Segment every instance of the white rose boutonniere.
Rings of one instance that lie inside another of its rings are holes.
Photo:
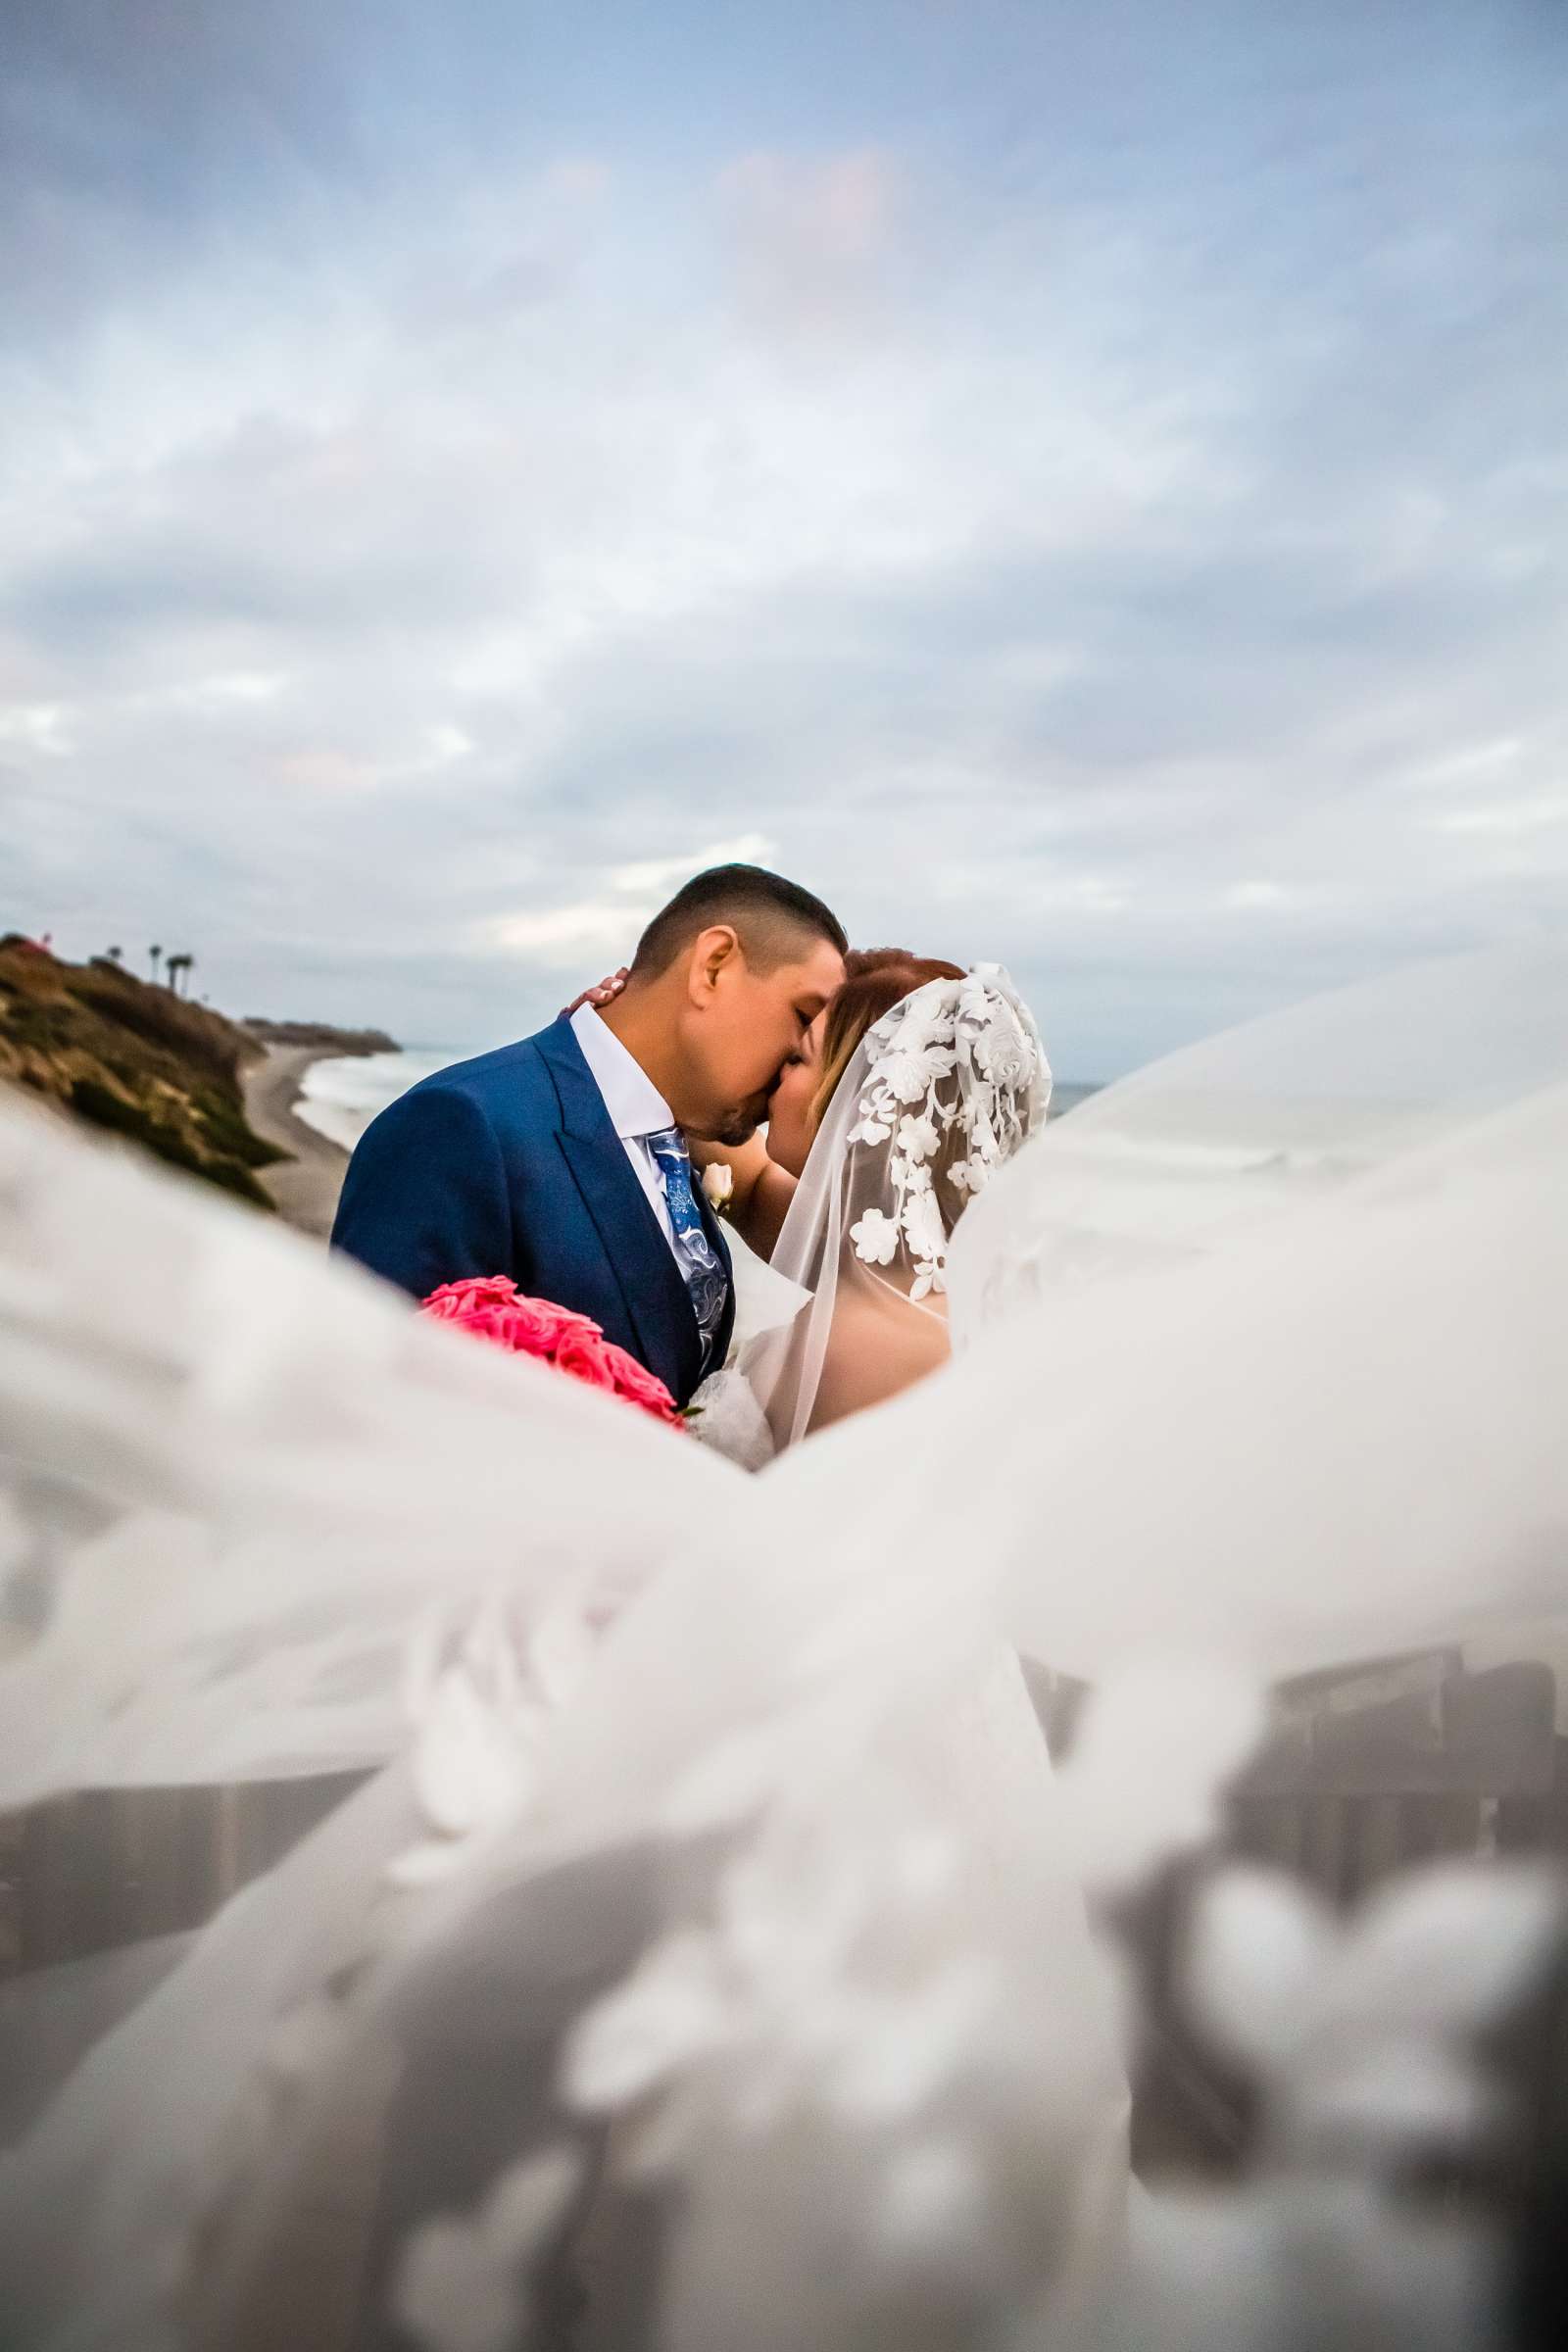
[[[705,1168],[702,1177],[702,1188],[708,1203],[718,1218],[728,1218],[734,1188],[733,1172],[729,1164],[714,1162]]]

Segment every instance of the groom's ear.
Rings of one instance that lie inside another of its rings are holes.
[[[693,942],[688,968],[688,990],[692,1003],[700,1005],[711,1000],[723,972],[744,958],[739,936],[731,924],[716,924],[705,928]]]

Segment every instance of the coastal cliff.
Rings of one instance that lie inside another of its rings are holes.
[[[269,1213],[278,1205],[259,1173],[294,1155],[258,1132],[246,1110],[246,1079],[271,1051],[286,1046],[316,1054],[353,1054],[396,1051],[393,1041],[377,1031],[342,1031],[312,1023],[238,1022],[177,995],[168,986],[143,981],[108,957],[73,964],[16,933],[0,937],[0,1077],[67,1115],[120,1138]]]
[[[323,1023],[294,1020],[279,1021],[249,1015],[242,1026],[252,1038],[269,1048],[309,1049],[322,1056],[353,1057],[399,1052],[398,1042],[380,1029],[346,1029]]]

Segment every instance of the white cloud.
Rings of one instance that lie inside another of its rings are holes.
[[[250,704],[270,702],[285,690],[289,682],[287,672],[242,671],[201,679],[191,690],[193,698],[209,702]]]
[[[1450,810],[1432,820],[1438,829],[1451,833],[1511,835],[1568,826],[1568,791],[1559,790],[1538,796]]]
[[[447,721],[425,727],[425,737],[435,763],[445,765],[469,757],[476,749],[474,739],[462,728]]]
[[[658,906],[657,898],[641,902],[606,899],[585,901],[563,906],[489,918],[478,930],[481,944],[524,958],[547,970],[580,970],[583,958],[602,953],[616,963],[628,960],[641,929]]]
[[[485,917],[475,929],[480,946],[519,957],[546,971],[573,971],[589,980],[600,974],[586,971],[585,960],[601,955],[612,964],[628,961],[643,928],[675,888],[707,867],[731,862],[767,862],[777,855],[776,846],[766,835],[749,834],[673,858],[645,860],[614,868],[610,875],[611,892],[561,906],[547,906]]]
[[[220,712],[233,706],[246,707],[271,703],[286,692],[291,682],[289,673],[282,671],[238,670],[171,684],[127,696],[127,704],[136,710],[170,710],[174,711]]]
[[[862,331],[892,252],[904,177],[897,158],[887,149],[867,146],[820,156],[762,149],[738,156],[718,172],[716,186],[740,300],[755,321],[777,334]]]
[[[1422,766],[1415,780],[1424,785],[1445,787],[1481,781],[1507,770],[1518,762],[1527,748],[1519,736],[1512,735],[1461,748]]]
[[[279,781],[292,793],[309,800],[348,798],[363,799],[374,793],[383,780],[382,772],[375,764],[333,747],[318,747],[297,751],[279,762],[276,772]]]
[[[672,892],[685,881],[708,868],[737,862],[770,866],[779,855],[778,844],[765,833],[750,833],[729,841],[717,842],[689,854],[632,863],[615,869],[611,878],[614,889],[642,895]]]
[[[34,704],[0,707],[0,744],[9,743],[50,758],[68,758],[76,748],[70,731],[68,710],[59,704]]]

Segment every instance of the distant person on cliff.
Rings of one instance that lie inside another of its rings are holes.
[[[719,1225],[693,1175],[684,1134],[739,1147],[763,1119],[778,1077],[842,981],[847,939],[831,910],[802,887],[757,867],[730,864],[696,876],[652,922],[639,943],[624,990],[601,1009],[587,1003],[532,1038],[434,1073],[378,1115],[354,1152],[333,1229],[332,1245],[418,1298],[464,1277],[509,1275],[523,1293],[582,1311],[657,1375],[681,1404],[724,1358],[735,1314],[729,1256]]]

